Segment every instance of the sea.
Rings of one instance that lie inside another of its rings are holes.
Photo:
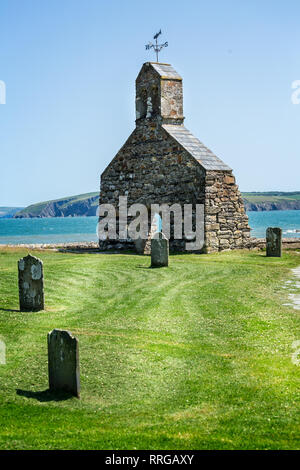
[[[66,218],[39,218],[25,219],[0,218],[0,245],[7,244],[11,245],[26,244],[51,244],[75,242],[97,242],[97,217],[68,217]],[[266,229],[269,226],[282,228],[284,237],[293,237],[300,238],[300,210],[292,210],[288,211],[261,211],[263,212],[250,211],[247,213],[249,217],[249,224],[251,228],[251,236],[259,238],[265,237]]]

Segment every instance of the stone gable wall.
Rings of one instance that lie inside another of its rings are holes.
[[[173,140],[161,126],[147,123],[136,128],[127,142],[118,153],[115,158],[107,168],[102,175],[100,197],[101,203],[109,202],[116,205],[118,201],[119,195],[128,195],[128,205],[135,203],[142,203],[148,206],[152,204],[173,203],[177,202],[182,204],[195,203],[204,203],[204,190],[205,172],[202,168],[177,142]]]
[[[135,130],[102,175],[101,182],[100,200],[102,204],[111,203],[118,209],[119,196],[128,196],[128,206],[140,202],[150,208],[151,204],[171,204],[178,203],[182,206],[186,204],[204,204],[205,192],[205,170],[159,125],[144,121]],[[170,240],[170,248],[182,250],[185,244],[183,240]],[[119,241],[111,241],[110,246],[120,245]],[[107,242],[100,242],[101,249],[105,249]],[[151,223],[149,218],[149,232],[151,227]],[[134,246],[130,242],[127,247]]]
[[[111,203],[118,209],[119,196],[128,196],[128,206],[137,203],[145,204],[149,209],[151,204],[173,203],[186,204],[205,204],[205,228],[206,252],[243,247],[250,233],[242,199],[231,172],[225,171],[205,171],[198,162],[173,139],[160,125],[143,120],[136,128],[109,166],[102,174],[100,198],[101,203]],[[170,249],[183,250],[185,242],[170,239]],[[101,242],[101,249],[105,248],[106,242]],[[112,246],[120,243],[112,241]]]

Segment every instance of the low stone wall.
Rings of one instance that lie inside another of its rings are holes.
[[[68,242],[70,243],[42,244],[22,244],[12,245],[8,244],[4,245],[0,244],[0,251],[2,247],[3,248],[19,249],[34,250],[42,250],[65,251],[99,251],[99,246],[98,242]]]
[[[262,250],[266,248],[266,239],[264,238],[250,238],[247,244],[247,248],[250,249]],[[289,249],[293,250],[300,249],[300,238],[284,238],[283,237],[282,242],[283,249]]]
[[[2,247],[3,248],[9,248],[13,249],[17,248],[21,249],[40,250],[49,250],[65,252],[97,252],[99,253],[103,251],[99,249],[99,244],[96,242],[73,242],[71,243],[49,244],[29,244],[7,245],[0,245],[0,251]],[[266,238],[249,238],[247,242],[246,248],[253,250],[262,250],[266,248]],[[298,250],[300,249],[300,238],[283,238],[282,241],[283,245],[283,249]],[[107,252],[121,252],[123,247],[122,244],[116,242],[109,245],[109,249],[105,250]],[[134,243],[129,247],[126,248],[134,250]]]

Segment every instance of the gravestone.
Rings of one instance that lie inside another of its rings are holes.
[[[6,363],[6,347],[5,342],[0,339],[0,365],[5,365]]]
[[[266,233],[266,256],[269,257],[281,257],[282,251],[282,229],[277,227],[268,227]]]
[[[19,294],[20,311],[39,311],[44,309],[44,291],[43,268],[43,262],[39,259],[30,255],[23,258],[18,261],[18,272]]]
[[[161,267],[168,266],[169,250],[169,241],[162,232],[157,232],[151,240],[151,267]]]
[[[71,333],[65,330],[55,329],[48,334],[48,360],[49,382],[49,388],[51,391],[62,392],[67,392],[80,398],[80,385],[79,362],[79,346],[77,338],[71,335]]]

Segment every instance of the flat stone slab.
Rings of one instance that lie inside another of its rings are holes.
[[[80,383],[79,360],[79,347],[78,340],[69,331],[65,330],[53,329],[48,335],[48,360],[49,382],[49,387],[51,391],[58,392],[66,392],[80,398]]]
[[[300,279],[300,265],[299,267],[292,269],[293,274]]]
[[[300,283],[298,279],[300,280],[300,265],[299,267],[292,269],[292,272],[294,276],[295,276],[297,280],[296,281],[292,281],[290,280],[285,282],[287,283],[284,283],[289,285],[284,287],[287,288],[291,291],[297,291],[300,287]],[[290,294],[289,292],[289,299],[292,303],[288,303],[284,304],[284,305],[293,307],[294,309],[299,310],[300,310],[300,295],[299,293],[295,293],[295,294],[291,292]]]
[[[293,307],[298,310],[300,309],[300,294],[289,294],[289,297],[292,302]]]
[[[18,273],[19,295],[20,311],[37,311],[44,310],[44,290],[43,267],[43,262],[39,259],[29,254],[29,255],[23,258],[18,261]]]

